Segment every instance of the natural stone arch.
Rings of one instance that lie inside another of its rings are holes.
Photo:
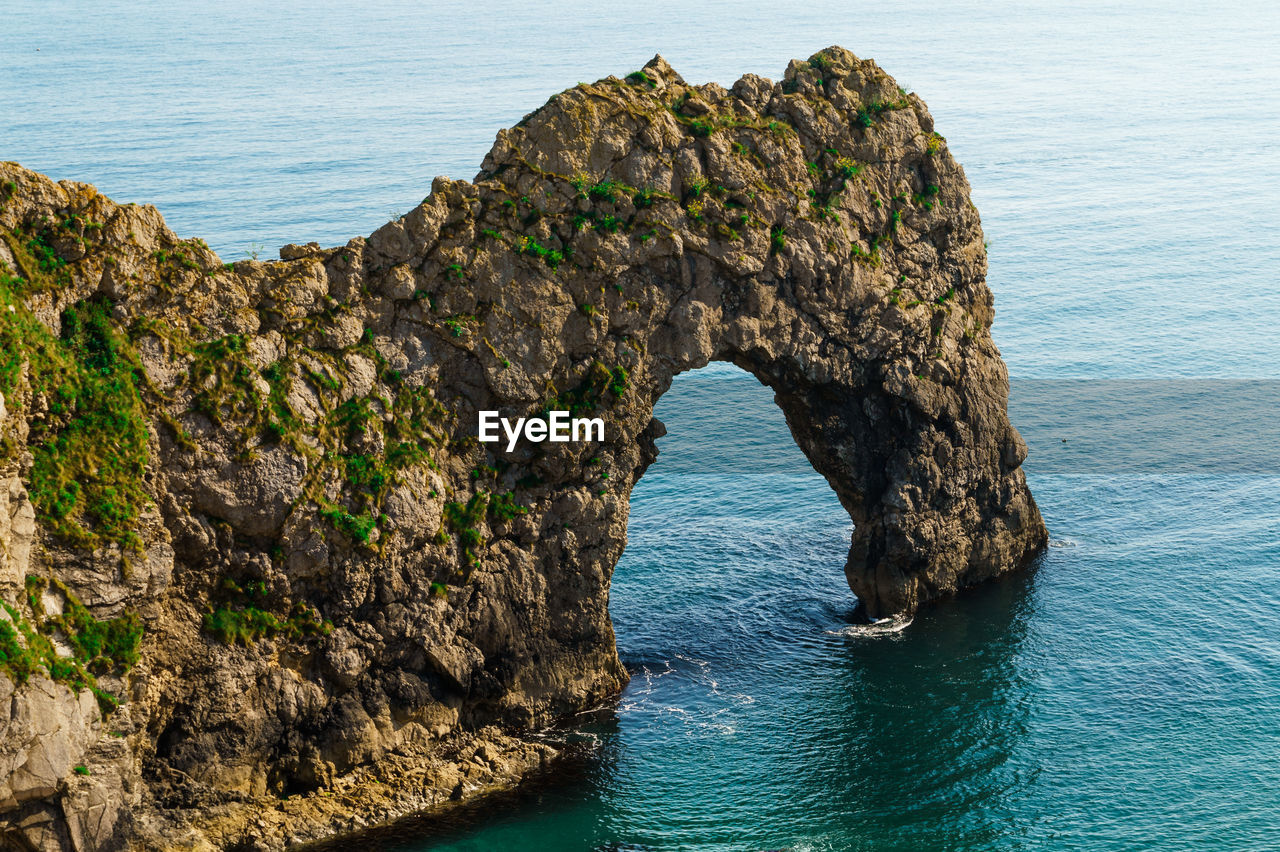
[[[743,287],[711,277],[685,294],[688,300],[669,313],[672,331],[660,334],[649,351],[663,367],[650,376],[657,395],[641,398],[642,411],[650,412],[675,375],[717,361],[732,362],[773,390],[797,445],[834,490],[855,525],[846,568],[848,582],[868,615],[877,617],[914,610],[921,603],[1017,567],[1038,547],[1039,515],[1017,469],[1026,451],[1006,417],[1007,379],[997,353],[988,352],[976,366],[979,380],[952,388],[932,387],[920,378],[878,374],[853,364],[852,346],[834,347],[815,321],[754,280]],[[729,320],[723,302],[759,306],[759,311],[739,311]],[[962,496],[955,483],[966,479],[981,487]],[[958,451],[967,457],[954,467],[947,464]],[[700,295],[723,301],[718,305],[698,300]]]
[[[474,183],[437,179],[431,195],[406,216],[342,247],[285,246],[281,261],[223,264],[200,240],[177,240],[153,208],[115,205],[85,184],[57,183],[11,164],[0,166],[0,260],[19,275],[1,285],[22,309],[0,315],[5,341],[22,351],[6,397],[5,446],[49,455],[66,424],[40,361],[80,333],[65,323],[74,304],[117,351],[121,381],[111,390],[147,446],[117,466],[67,452],[55,460],[83,493],[114,496],[109,527],[97,501],[49,506],[46,487],[31,487],[39,528],[16,546],[6,540],[0,595],[39,630],[42,616],[23,603],[22,574],[35,572],[106,620],[133,609],[143,618],[142,662],[119,684],[136,737],[93,777],[143,780],[144,812],[166,821],[203,820],[198,806],[332,784],[334,777],[399,754],[430,762],[487,723],[536,726],[616,692],[625,681],[607,612],[609,580],[624,546],[630,489],[654,457],[653,405],[678,372],[730,360],[773,388],[799,446],[836,491],[856,526],[846,574],[871,616],[899,612],[1020,565],[1045,543],[1045,531],[1019,468],[1026,448],[1006,417],[1007,375],[989,333],[993,312],[980,225],[964,179],[920,98],[904,93],[875,65],[834,47],[790,66],[779,85],[749,74],[732,87],[689,86],[659,58],[633,74],[567,90],[498,138]],[[512,453],[475,440],[480,409],[527,417],[552,408],[595,412],[607,421],[603,444],[518,444]],[[67,765],[3,807],[61,816],[62,775],[98,747],[88,732],[62,751]],[[16,450],[0,460],[13,505],[24,504],[34,468]],[[381,814],[422,806],[422,791],[375,795]],[[112,795],[96,832],[138,803]],[[317,808],[306,831],[323,834],[335,817]],[[537,749],[503,740],[506,752],[536,762]],[[33,687],[18,685],[14,707],[30,705]],[[0,739],[0,756],[27,746]]]
[[[646,257],[618,256],[599,246],[608,273],[664,295],[668,307],[660,326],[644,328],[646,349],[633,407],[648,413],[674,374],[716,360],[732,361],[775,390],[799,446],[836,492],[857,526],[846,569],[850,585],[872,616],[912,610],[920,603],[1016,567],[1044,543],[1044,528],[1019,470],[1026,447],[1007,420],[1008,374],[989,335],[993,303],[985,282],[985,249],[963,172],[951,158],[921,101],[903,92],[874,65],[833,47],[804,63],[794,61],[778,87],[748,74],[728,93],[713,84],[691,89],[659,58],[627,82],[665,103],[681,104],[669,115],[636,109],[628,97],[604,114],[592,105],[598,93],[560,95],[499,139],[481,174],[518,187],[507,171],[558,171],[669,189],[691,207],[690,188],[701,181],[751,196],[754,217],[772,227],[742,240],[743,253],[718,222],[705,242],[685,233]],[[748,145],[707,136],[699,146],[674,145],[662,133],[693,121],[750,131]],[[761,204],[752,189],[763,173],[767,186],[785,197]],[[567,134],[587,141],[587,148],[549,144]],[[851,160],[863,192],[848,191]]]

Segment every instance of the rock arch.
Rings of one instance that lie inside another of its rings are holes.
[[[61,762],[26,755],[31,739],[13,727],[0,731],[0,756],[14,764],[0,808],[102,840],[113,832],[157,843],[191,827],[216,841],[324,835],[344,823],[319,805],[293,823],[271,796],[359,780],[361,767],[391,765],[412,782],[364,790],[356,807],[386,815],[429,805],[458,789],[515,776],[546,751],[481,729],[490,723],[533,727],[613,693],[625,682],[606,609],[610,576],[624,546],[630,488],[655,456],[653,406],[678,372],[730,360],[772,387],[800,446],[856,522],[846,575],[870,616],[902,611],[1021,565],[1045,543],[1045,531],[1020,469],[1026,448],[1006,417],[1007,375],[989,333],[993,312],[980,225],[964,178],[920,98],[904,92],[874,64],[835,47],[791,64],[780,84],[748,74],[731,87],[688,85],[659,57],[637,72],[564,91],[498,138],[474,183],[441,179],[410,214],[342,247],[284,246],[280,261],[224,264],[201,241],[175,238],[152,207],[117,206],[90,188],[2,165],[4,298],[15,306],[0,326],[17,357],[4,374],[6,454],[0,464],[13,506],[35,506],[36,531],[5,551],[0,593],[34,635],[57,627],[25,603],[24,575],[60,590],[49,606],[83,606],[98,620],[138,617],[145,629],[135,667],[124,653],[97,686],[127,701],[112,721],[130,734],[124,747],[101,738],[78,717]],[[510,453],[476,441],[477,412],[493,409],[515,418],[562,407],[606,418],[603,444],[522,444]],[[98,405],[93,374],[79,371],[88,332],[110,356],[112,404],[145,445],[128,447],[62,408],[51,375],[78,382],[80,406]],[[15,708],[32,703],[35,685],[73,700],[78,683],[47,679],[38,664],[31,682],[13,681]],[[58,438],[74,427],[121,456],[106,464]],[[72,764],[96,761],[92,782],[71,778]],[[216,827],[202,807],[227,804]],[[93,823],[79,814],[93,786]],[[50,487],[51,470],[77,486]]]

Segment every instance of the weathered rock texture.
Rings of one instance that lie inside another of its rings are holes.
[[[845,573],[869,615],[896,613],[1020,566],[1046,539],[1020,468],[1026,448],[1006,416],[1007,374],[988,332],[994,316],[981,229],[965,178],[924,106],[874,65],[835,47],[789,67],[781,84],[747,74],[731,88],[687,85],[661,58],[634,74],[564,91],[497,140],[474,183],[441,179],[412,213],[342,247],[285,246],[280,261],[223,263],[200,241],[175,238],[154,208],[114,204],[86,184],[53,181],[12,164],[0,166],[3,445],[0,449],[0,628],[0,836],[22,849],[275,847],[462,797],[543,764],[551,750],[497,732],[529,730],[616,693],[625,681],[607,611],[610,575],[625,545],[629,490],[656,456],[653,405],[678,373],[724,359],[773,388],[797,442],[856,523]],[[562,408],[605,418],[605,443],[520,444],[514,452],[476,441],[478,409],[516,417]]]

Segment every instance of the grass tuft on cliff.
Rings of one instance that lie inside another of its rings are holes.
[[[143,631],[141,620],[132,610],[126,610],[121,616],[107,620],[96,619],[66,585],[56,580],[51,583],[62,599],[62,613],[49,615],[44,608],[44,595],[51,581],[35,575],[26,577],[25,588],[32,617],[28,620],[17,607],[2,604],[8,619],[0,618],[0,668],[14,683],[21,684],[42,670],[52,679],[66,684],[76,692],[89,688],[96,697],[104,716],[119,706],[120,700],[99,686],[97,675],[123,675],[137,663]],[[60,652],[55,638],[64,650]]]
[[[225,644],[252,644],[259,639],[280,638],[295,639],[327,635],[333,630],[333,624],[322,617],[316,609],[302,602],[289,603],[273,597],[266,584],[261,579],[239,583],[229,577],[223,579],[218,596],[222,600],[217,607],[203,616],[203,628]]]
[[[110,306],[105,300],[79,301],[61,315],[61,333],[57,336],[31,314],[22,301],[32,282],[5,269],[0,270],[0,390],[11,403],[21,398],[24,384],[36,408],[28,441],[32,449],[31,498],[42,521],[53,534],[77,546],[92,548],[109,542],[140,548],[135,526],[147,498],[141,481],[148,461],[148,436],[139,389],[144,379],[135,351],[111,319]]]
[[[252,606],[222,606],[204,616],[203,624],[205,629],[226,644],[253,644],[257,639],[282,637],[292,639],[326,635],[334,629],[332,623],[320,617],[319,613],[313,608],[301,603],[295,603],[287,616],[279,616],[269,611]]]

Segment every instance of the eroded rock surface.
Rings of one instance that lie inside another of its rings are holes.
[[[678,373],[718,360],[735,362],[773,389],[799,446],[836,492],[856,525],[845,573],[869,615],[896,613],[1018,567],[1045,543],[1045,529],[1019,469],[1027,450],[1006,416],[1007,374],[989,334],[993,310],[980,223],[964,177],[922,102],[872,64],[835,47],[790,66],[779,84],[748,74],[731,87],[688,85],[664,62],[562,93],[498,138],[474,183],[441,179],[410,214],[342,247],[284,246],[280,261],[223,263],[200,240],[178,240],[152,207],[114,204],[86,184],[54,181],[10,163],[0,167],[0,344],[0,591],[7,606],[0,647],[0,837],[21,849],[274,848],[438,805],[514,780],[550,759],[551,748],[510,737],[615,694],[625,681],[607,611],[610,574],[625,545],[629,490],[656,456],[653,405]],[[477,410],[521,417],[561,408],[605,418],[605,443],[478,444]]]

